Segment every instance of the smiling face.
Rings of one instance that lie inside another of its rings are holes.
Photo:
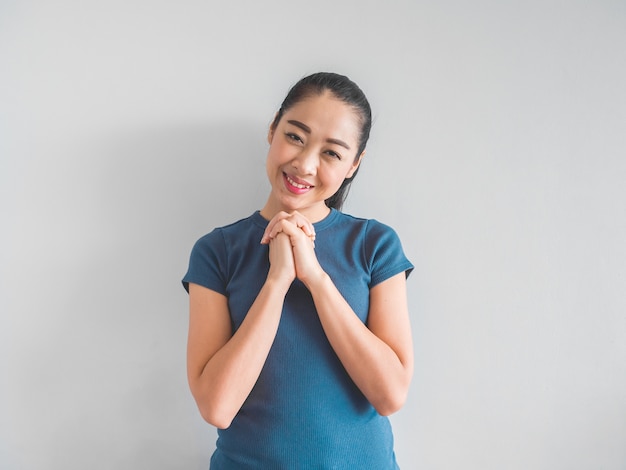
[[[321,220],[328,214],[329,210],[324,201],[335,194],[345,179],[351,177],[358,167],[362,154],[357,158],[359,138],[359,117],[351,106],[336,98],[329,91],[300,101],[285,111],[275,128],[271,128],[268,137],[270,145],[266,165],[267,174],[272,188],[268,200],[260,214],[269,219],[280,211],[299,211],[313,222]]]

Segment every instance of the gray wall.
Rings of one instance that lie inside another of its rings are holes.
[[[184,363],[188,300],[180,284],[192,243],[209,230],[259,209],[268,190],[264,170],[266,128],[287,89],[305,73],[332,69],[353,77],[370,97],[376,116],[371,145],[345,211],[394,225],[417,268],[408,283],[415,342],[416,372],[407,406],[393,417],[399,461],[404,469],[624,470],[626,464],[626,4],[622,1],[388,1],[289,1],[237,2],[113,0],[106,1],[1,1],[0,6],[0,310],[0,467],[4,469],[206,469],[216,433],[200,419],[187,388]]]

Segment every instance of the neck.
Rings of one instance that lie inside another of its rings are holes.
[[[330,208],[323,202],[311,206],[298,208],[284,207],[282,205],[276,204],[270,197],[260,212],[260,213],[265,219],[270,220],[277,214],[282,211],[289,213],[296,211],[296,210],[305,217],[312,223],[316,223],[324,219],[330,212]]]

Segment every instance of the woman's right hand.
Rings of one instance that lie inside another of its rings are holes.
[[[190,283],[190,314],[188,348],[188,378],[192,393],[205,420],[221,429],[228,428],[250,393],[258,379],[276,335],[282,312],[285,296],[296,275],[294,258],[289,236],[281,232],[269,242],[269,273],[255,300],[238,329],[233,333],[228,300],[226,296],[201,285]]]
[[[269,257],[270,267],[268,275],[268,279],[286,283],[288,288],[296,277],[296,271],[294,257],[290,237],[284,233],[279,233],[269,241]]]
[[[278,213],[269,221],[265,231],[261,240],[261,244],[266,244],[279,233],[282,231],[282,222],[286,221],[290,222],[305,233],[310,240],[315,241],[315,229],[312,223],[305,217],[297,211],[289,213],[282,211]]]

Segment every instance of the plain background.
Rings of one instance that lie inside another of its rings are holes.
[[[0,468],[12,470],[101,469],[206,469],[216,432],[200,418],[187,387],[185,372],[187,297],[180,284],[193,242],[214,227],[246,216],[263,204],[268,190],[264,169],[267,127],[289,87],[302,76],[320,70],[338,71],[354,78],[369,96],[376,116],[370,145],[345,211],[383,221],[396,229],[416,269],[408,284],[415,343],[416,372],[407,406],[393,417],[398,459],[403,469],[624,470],[626,461],[626,4],[622,1],[317,1],[275,0],[238,2],[118,0],[100,1],[1,1],[0,6],[0,300]]]

